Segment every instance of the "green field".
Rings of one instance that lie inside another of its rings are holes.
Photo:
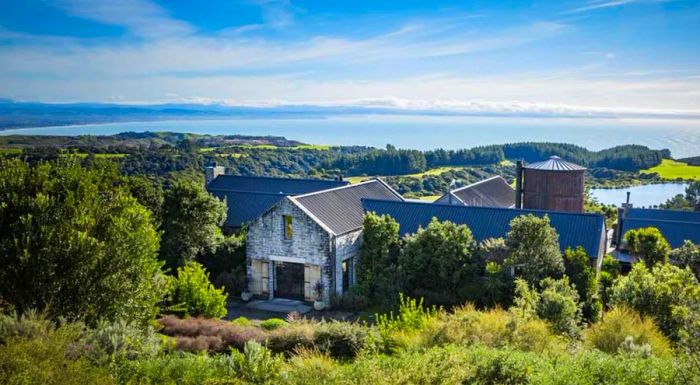
[[[681,179],[690,180],[700,180],[700,166],[695,166],[669,159],[664,159],[660,165],[641,171],[641,173],[657,173],[661,178],[671,180]]]
[[[20,148],[0,148],[0,155],[13,155],[20,154],[22,151],[22,149]]]

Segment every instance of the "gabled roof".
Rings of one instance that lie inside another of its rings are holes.
[[[280,194],[281,195],[294,195],[301,194],[347,185],[347,182],[342,181],[315,179],[306,179],[284,178],[273,177],[251,176],[220,175],[206,186],[209,191],[259,192]]]
[[[403,201],[402,196],[382,181],[377,178],[357,184],[354,184],[292,197],[290,199],[300,207],[317,222],[336,235],[362,228],[364,213],[362,199],[367,198],[395,201]]]
[[[251,222],[287,195],[295,195],[347,185],[347,182],[315,179],[304,179],[246,176],[220,175],[207,185],[207,190],[215,196],[221,199],[227,198],[227,217],[225,225],[232,227],[241,227],[246,223]]]
[[[696,244],[700,244],[700,212],[672,210],[648,209],[631,208],[627,210],[622,221],[622,236],[631,230],[647,227],[654,227],[660,230],[672,248],[676,248],[681,246],[685,240],[689,240]]]
[[[527,169],[543,170],[554,171],[575,171],[586,170],[586,168],[582,166],[569,162],[557,156],[552,156],[547,160],[530,164],[522,166]]]
[[[598,214],[578,213],[569,213],[534,210],[434,204],[426,205],[407,202],[394,202],[369,199],[364,199],[363,205],[366,212],[374,212],[381,215],[388,214],[400,224],[400,235],[415,233],[419,227],[425,228],[433,218],[443,221],[448,220],[454,223],[468,225],[477,240],[481,241],[488,238],[505,237],[510,228],[510,221],[520,215],[532,214],[541,217],[545,215],[549,216],[551,225],[555,228],[559,235],[559,241],[562,252],[568,248],[582,246],[591,257],[598,257],[602,253],[604,222],[604,217]]]
[[[500,207],[506,208],[515,206],[515,190],[509,185],[505,179],[500,176],[496,176],[465,186],[451,191],[439,198],[435,203],[458,203],[469,206]]]

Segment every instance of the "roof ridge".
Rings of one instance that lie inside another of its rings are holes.
[[[226,189],[222,188],[208,188],[207,191],[210,192],[233,193],[258,194],[256,195],[273,195],[286,196],[291,194],[283,192],[270,192],[266,191],[244,190]],[[295,195],[294,193],[290,195]]]
[[[294,195],[294,198],[302,198],[306,197],[339,190],[363,185],[368,184],[371,182],[377,182],[377,179],[372,179],[354,184],[348,184],[341,186],[311,192],[297,195]]]
[[[332,179],[299,178],[283,177],[270,176],[248,175],[238,175],[226,174],[222,174],[213,179],[218,179],[219,177],[236,178],[262,179],[284,180],[299,181],[327,182],[336,183],[341,183],[350,184],[346,181],[340,181]]]
[[[525,209],[498,207],[468,206],[454,205],[442,203],[432,203],[428,205],[410,201],[395,201],[372,198],[362,198],[363,201],[371,201],[391,203],[398,204],[402,203],[414,205],[418,204],[424,206],[435,206],[452,208],[457,209],[493,210],[508,211],[520,211],[538,213],[574,216],[584,216],[602,218],[603,214],[580,212],[582,213],[566,212],[531,209]]]
[[[494,179],[501,179],[506,180],[504,178],[498,175],[493,176],[470,184],[465,186],[463,186],[453,190],[450,190],[450,192],[456,192],[461,191],[468,188],[473,187],[482,183],[487,182]]]

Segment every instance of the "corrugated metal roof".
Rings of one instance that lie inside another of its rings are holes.
[[[601,248],[604,226],[604,217],[598,214],[553,212],[534,210],[445,205],[441,204],[424,205],[407,202],[395,202],[367,199],[362,201],[366,212],[373,212],[390,215],[400,224],[400,234],[414,233],[421,227],[426,227],[434,217],[442,221],[448,220],[455,223],[467,225],[471,230],[478,241],[496,237],[505,237],[510,228],[510,221],[520,215],[532,214],[538,216],[548,215],[551,224],[559,234],[559,241],[562,252],[568,248],[582,246],[591,257],[596,257],[603,252]]]
[[[291,198],[300,205],[335,234],[342,234],[362,227],[364,213],[362,198],[369,198],[399,201],[404,201],[400,195],[383,182],[374,179],[362,183],[301,195]]]
[[[255,219],[276,203],[287,195],[297,195],[347,185],[347,182],[315,179],[303,179],[249,176],[220,175],[207,185],[207,190],[214,195],[221,199],[226,198],[228,207],[225,225],[232,227],[239,227]]]
[[[211,194],[221,199],[226,199],[227,205],[227,217],[224,225],[231,227],[241,227],[247,223],[251,222],[280,200],[286,195],[279,194],[261,193],[237,192],[212,191]]]
[[[634,208],[630,208],[625,213],[625,218],[645,219],[668,220],[692,222],[696,222],[700,223],[700,212],[675,210],[652,209]]]
[[[586,170],[586,168],[582,166],[569,162],[557,156],[552,156],[547,160],[530,164],[522,166],[527,169],[541,170],[556,171],[575,171]]]
[[[505,179],[500,176],[495,176],[484,180],[453,190],[436,201],[436,203],[448,203],[450,192],[453,196],[453,203],[456,196],[460,203],[469,206],[498,207],[513,207],[515,203],[515,190],[509,185]]]
[[[632,208],[627,210],[622,221],[622,235],[631,230],[647,227],[654,227],[660,230],[672,248],[676,248],[681,246],[685,240],[689,240],[696,244],[700,244],[700,212],[670,210],[648,209],[636,209]]]
[[[304,179],[250,176],[220,175],[207,185],[208,191],[226,191],[275,193],[285,195],[292,195],[301,194],[347,185],[349,182],[342,181],[315,179]]]

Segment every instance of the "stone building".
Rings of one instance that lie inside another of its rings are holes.
[[[310,301],[321,300],[329,305],[332,294],[341,295],[354,283],[354,264],[360,248],[364,211],[361,199],[367,198],[394,201],[403,201],[402,196],[378,178],[361,183],[339,187],[296,196],[286,196],[253,221],[248,228],[247,247],[247,274],[248,290],[256,296],[270,298],[288,298]],[[322,288],[320,299],[316,289],[320,282]]]
[[[288,195],[298,195],[347,185],[347,182],[339,180],[306,179],[248,176],[225,175],[225,168],[218,166],[206,167],[206,190],[218,198],[227,201],[227,217],[223,227],[227,233],[237,232],[243,227],[254,220],[276,203]]]

